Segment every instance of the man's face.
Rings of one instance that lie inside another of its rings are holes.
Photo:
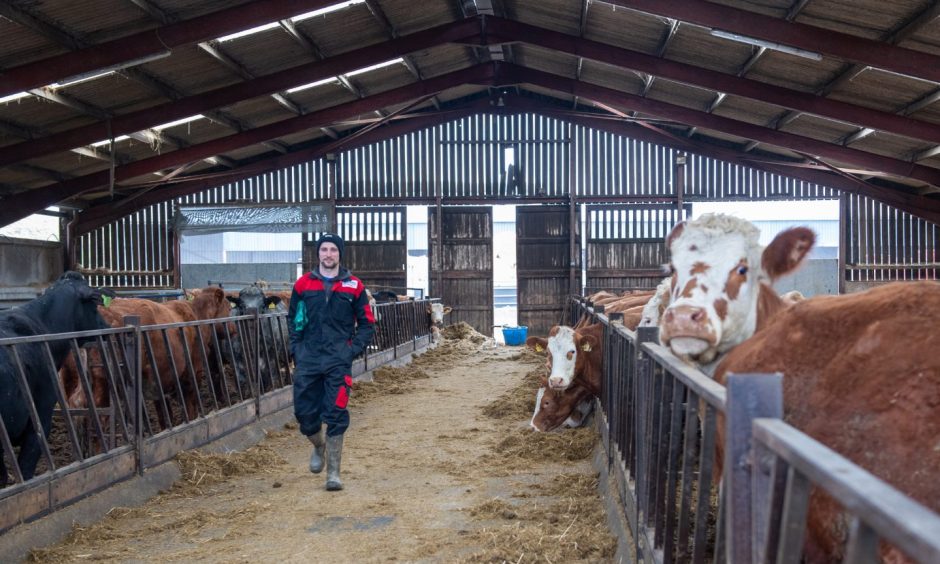
[[[334,243],[326,242],[319,246],[318,256],[320,265],[329,269],[335,268],[339,264],[340,254],[338,247]]]

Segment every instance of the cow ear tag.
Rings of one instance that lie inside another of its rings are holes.
[[[591,345],[588,343],[586,343],[582,345],[582,350],[585,352],[590,352],[591,350]]]
[[[267,309],[274,310],[276,308],[275,304],[272,303],[267,306]]]
[[[542,346],[540,344],[536,344],[535,349],[536,352],[542,352],[543,350]]]
[[[102,298],[102,302],[104,307],[109,307],[112,300],[111,296],[103,295]]]

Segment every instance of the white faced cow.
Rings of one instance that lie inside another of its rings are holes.
[[[437,343],[440,339],[440,331],[443,326],[443,319],[444,315],[449,314],[452,310],[450,306],[445,307],[442,303],[436,302],[428,306],[427,311],[431,319],[431,341]]]
[[[781,232],[764,250],[758,243],[759,231],[747,220],[720,214],[706,214],[697,219],[678,224],[667,238],[667,245],[671,252],[673,271],[671,301],[660,322],[660,341],[676,354],[696,363],[705,364],[747,339],[771,317],[786,306],[770,285],[775,279],[796,269],[814,244],[815,234],[802,226]]]
[[[576,379],[594,395],[599,395],[602,375],[602,358],[603,324],[596,324],[576,330],[567,326],[556,326],[551,329],[548,339],[537,337],[529,337],[526,341],[527,346],[539,352],[546,351],[549,374],[547,380],[548,388],[557,391],[568,389]]]
[[[672,278],[668,277],[660,282],[652,298],[644,305],[640,321],[638,327],[655,327],[659,326],[661,317],[665,309],[668,305],[672,289]]]

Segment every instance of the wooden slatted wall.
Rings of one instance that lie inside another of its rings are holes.
[[[844,291],[849,292],[896,280],[911,280],[936,279],[940,268],[940,259],[937,255],[940,235],[937,224],[918,218],[872,199],[845,193],[841,199],[841,248],[842,252]]]
[[[674,202],[675,150],[531,114],[499,115],[480,114],[337,154],[333,167],[325,158],[224,185],[177,200],[182,204],[293,203],[335,198],[335,205],[434,204],[439,190],[442,203],[510,202],[553,199],[564,204],[571,189],[582,203],[621,201]],[[144,209],[79,237],[75,261],[93,277],[93,283],[117,288],[178,287],[175,242],[167,229],[172,221],[173,205],[163,203]],[[780,199],[833,199],[839,194],[831,189],[690,154],[685,169],[684,201]],[[510,157],[516,166],[509,170]]]

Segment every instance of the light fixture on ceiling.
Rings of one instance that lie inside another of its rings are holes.
[[[783,44],[751,37],[741,35],[716,29],[711,29],[710,34],[714,36],[746,44],[765,48],[817,61],[822,60],[822,55],[818,53]]]
[[[73,85],[90,80],[105,76],[114,72],[168,57],[171,55],[171,51],[167,49],[139,57],[112,65],[95,69],[91,71],[71,76],[46,86],[48,88],[55,89]]]

